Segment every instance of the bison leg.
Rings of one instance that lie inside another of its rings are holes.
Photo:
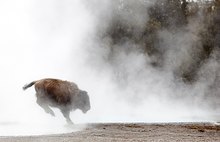
[[[39,98],[37,98],[37,104],[43,108],[45,112],[51,114],[52,116],[56,116],[55,115],[52,109],[47,105],[43,99]]]
[[[70,111],[65,109],[61,109],[61,111],[64,117],[65,117],[68,124],[73,124],[73,123],[69,116],[70,112]]]

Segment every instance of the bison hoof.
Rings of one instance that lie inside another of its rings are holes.
[[[52,111],[46,111],[47,114],[48,112],[51,116],[55,116],[55,113]]]
[[[54,112],[50,112],[51,116],[54,116],[55,118],[55,116]]]

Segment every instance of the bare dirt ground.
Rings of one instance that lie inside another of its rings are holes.
[[[130,142],[128,141],[141,142],[143,141],[148,142],[220,142],[220,125],[215,124],[211,123],[171,123],[157,124],[135,123],[105,123],[101,124],[88,124],[87,128],[81,131],[65,134],[50,135],[36,136],[14,137],[0,137],[0,142],[44,142],[42,141],[49,142],[107,142]]]

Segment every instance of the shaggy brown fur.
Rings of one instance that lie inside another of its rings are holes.
[[[79,109],[83,111],[85,114],[90,108],[90,102],[89,97],[86,91],[81,91],[75,83],[58,79],[46,78],[47,79],[43,79],[31,82],[23,87],[23,91],[30,87],[34,85],[35,85],[36,94],[37,100],[37,102],[45,111],[53,116],[55,116],[54,112],[53,111],[49,106],[56,107],[60,109],[63,115],[66,119],[68,123],[72,123],[71,118],[70,120],[69,114],[71,110]]]

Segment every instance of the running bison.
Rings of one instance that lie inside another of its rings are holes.
[[[61,79],[56,79],[46,78],[48,79],[43,79],[31,82],[31,83],[27,84],[23,87],[23,91],[35,84],[35,88],[37,100],[36,102],[46,111],[44,112],[51,114],[52,116],[56,116],[55,115],[53,111],[50,107],[55,107],[59,108],[68,123],[72,123],[72,122],[69,116],[71,110],[74,110],[79,109],[84,113],[86,113],[89,109],[90,111],[90,100],[88,95],[86,91],[80,90],[76,84],[72,82],[60,80]]]

